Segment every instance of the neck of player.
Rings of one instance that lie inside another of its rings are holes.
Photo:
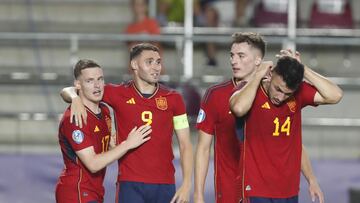
[[[153,94],[155,91],[157,87],[157,83],[148,82],[137,78],[134,79],[136,80],[134,80],[136,88],[143,94]]]
[[[101,111],[99,106],[99,102],[96,102],[90,101],[87,99],[81,98],[83,102],[83,104],[95,114],[99,114]]]

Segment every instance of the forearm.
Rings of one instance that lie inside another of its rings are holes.
[[[306,179],[309,184],[312,182],[316,181],[316,178],[314,174],[313,173],[311,162],[309,157],[306,151],[304,146],[302,146],[301,166],[302,173]]]
[[[262,77],[263,76],[259,74],[255,74],[255,78],[249,82],[241,89],[236,91],[231,97],[229,103],[230,101],[230,106],[231,110],[235,115],[240,117],[245,115],[250,109],[255,98],[257,90],[260,84]]]
[[[90,171],[94,173],[104,168],[111,163],[117,160],[127,153],[129,149],[129,148],[126,144],[126,142],[122,142],[121,144],[106,152],[94,155],[93,159],[90,164],[92,164],[88,167]]]
[[[75,87],[66,87],[65,89],[64,87],[60,93],[61,96],[64,101],[68,103],[71,103],[73,98],[78,97],[78,95],[77,95]]]
[[[190,142],[183,145],[185,146],[180,146],[181,165],[183,173],[183,185],[187,185],[187,186],[191,187],[191,180],[193,165],[193,156],[192,145],[190,141],[188,141]]]
[[[319,100],[315,98],[315,102],[319,104],[334,104],[339,102],[342,97],[343,93],[339,86],[334,83],[327,78],[317,73],[311,69],[309,67],[305,66],[304,78],[313,85],[314,85],[317,90],[317,91],[321,96]]]
[[[202,146],[198,144],[198,145],[195,156],[195,182],[194,197],[201,198],[199,197],[203,198],[204,192],[204,188],[206,176],[208,172],[208,168],[210,156],[210,147],[204,146]]]

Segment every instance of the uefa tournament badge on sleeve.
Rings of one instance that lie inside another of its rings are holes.
[[[84,139],[84,135],[82,131],[80,130],[74,130],[72,133],[72,138],[75,143],[80,144],[82,143]]]

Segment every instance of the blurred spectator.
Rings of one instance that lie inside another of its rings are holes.
[[[234,0],[235,2],[235,12],[234,25],[237,26],[243,26],[248,25],[251,13],[250,0]]]
[[[288,14],[288,0],[261,0],[256,6],[254,11],[254,15],[253,22],[256,27],[285,27],[287,26]]]
[[[148,4],[147,0],[131,0],[131,6],[133,13],[133,22],[130,23],[126,28],[125,33],[128,34],[143,34],[156,35],[160,35],[160,27],[156,19],[150,18],[148,15]],[[159,51],[162,56],[162,50],[161,46],[159,42],[149,42],[152,44],[158,47],[160,51]],[[130,50],[133,45],[140,43],[141,42],[132,41],[128,43],[128,49]],[[163,74],[165,70],[164,65],[161,71],[162,75]]]
[[[130,23],[126,28],[125,33],[128,34],[142,34],[159,35],[160,33],[160,28],[158,23],[155,18],[154,20],[148,16],[148,8],[147,1],[145,0],[131,0],[131,6],[133,13],[133,22]],[[139,43],[137,42],[129,42],[128,45],[130,49],[133,45]],[[152,43],[157,46],[160,44],[158,43]]]
[[[168,26],[179,25],[183,24],[184,20],[184,0],[159,0],[157,1],[158,9],[157,19],[161,26]]]
[[[194,8],[194,26],[203,27],[218,27],[219,23],[219,15],[218,11],[213,5],[213,3],[217,0],[198,0],[200,1],[195,1]],[[209,66],[213,66],[213,67],[217,66],[216,53],[216,47],[214,43],[209,42],[204,46],[206,46],[205,53],[207,57],[207,63],[205,63]]]
[[[352,14],[351,6],[349,0],[316,0],[313,4],[310,18],[309,27],[316,28],[346,28],[350,29],[354,27],[354,24]]]

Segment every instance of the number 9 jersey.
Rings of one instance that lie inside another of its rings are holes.
[[[130,132],[135,126],[139,127],[144,124],[151,125],[152,130],[151,139],[140,146],[130,151],[119,160],[119,172],[118,181],[130,181],[159,184],[175,184],[175,179],[174,177],[175,169],[172,162],[174,158],[172,148],[172,136],[175,129],[180,129],[187,128],[188,124],[185,105],[183,99],[179,93],[160,84],[157,84],[157,88],[153,94],[143,95],[135,86],[134,82],[131,81],[124,84],[116,85],[106,85],[104,94],[103,101],[110,105],[114,110],[118,144],[125,140]]]

